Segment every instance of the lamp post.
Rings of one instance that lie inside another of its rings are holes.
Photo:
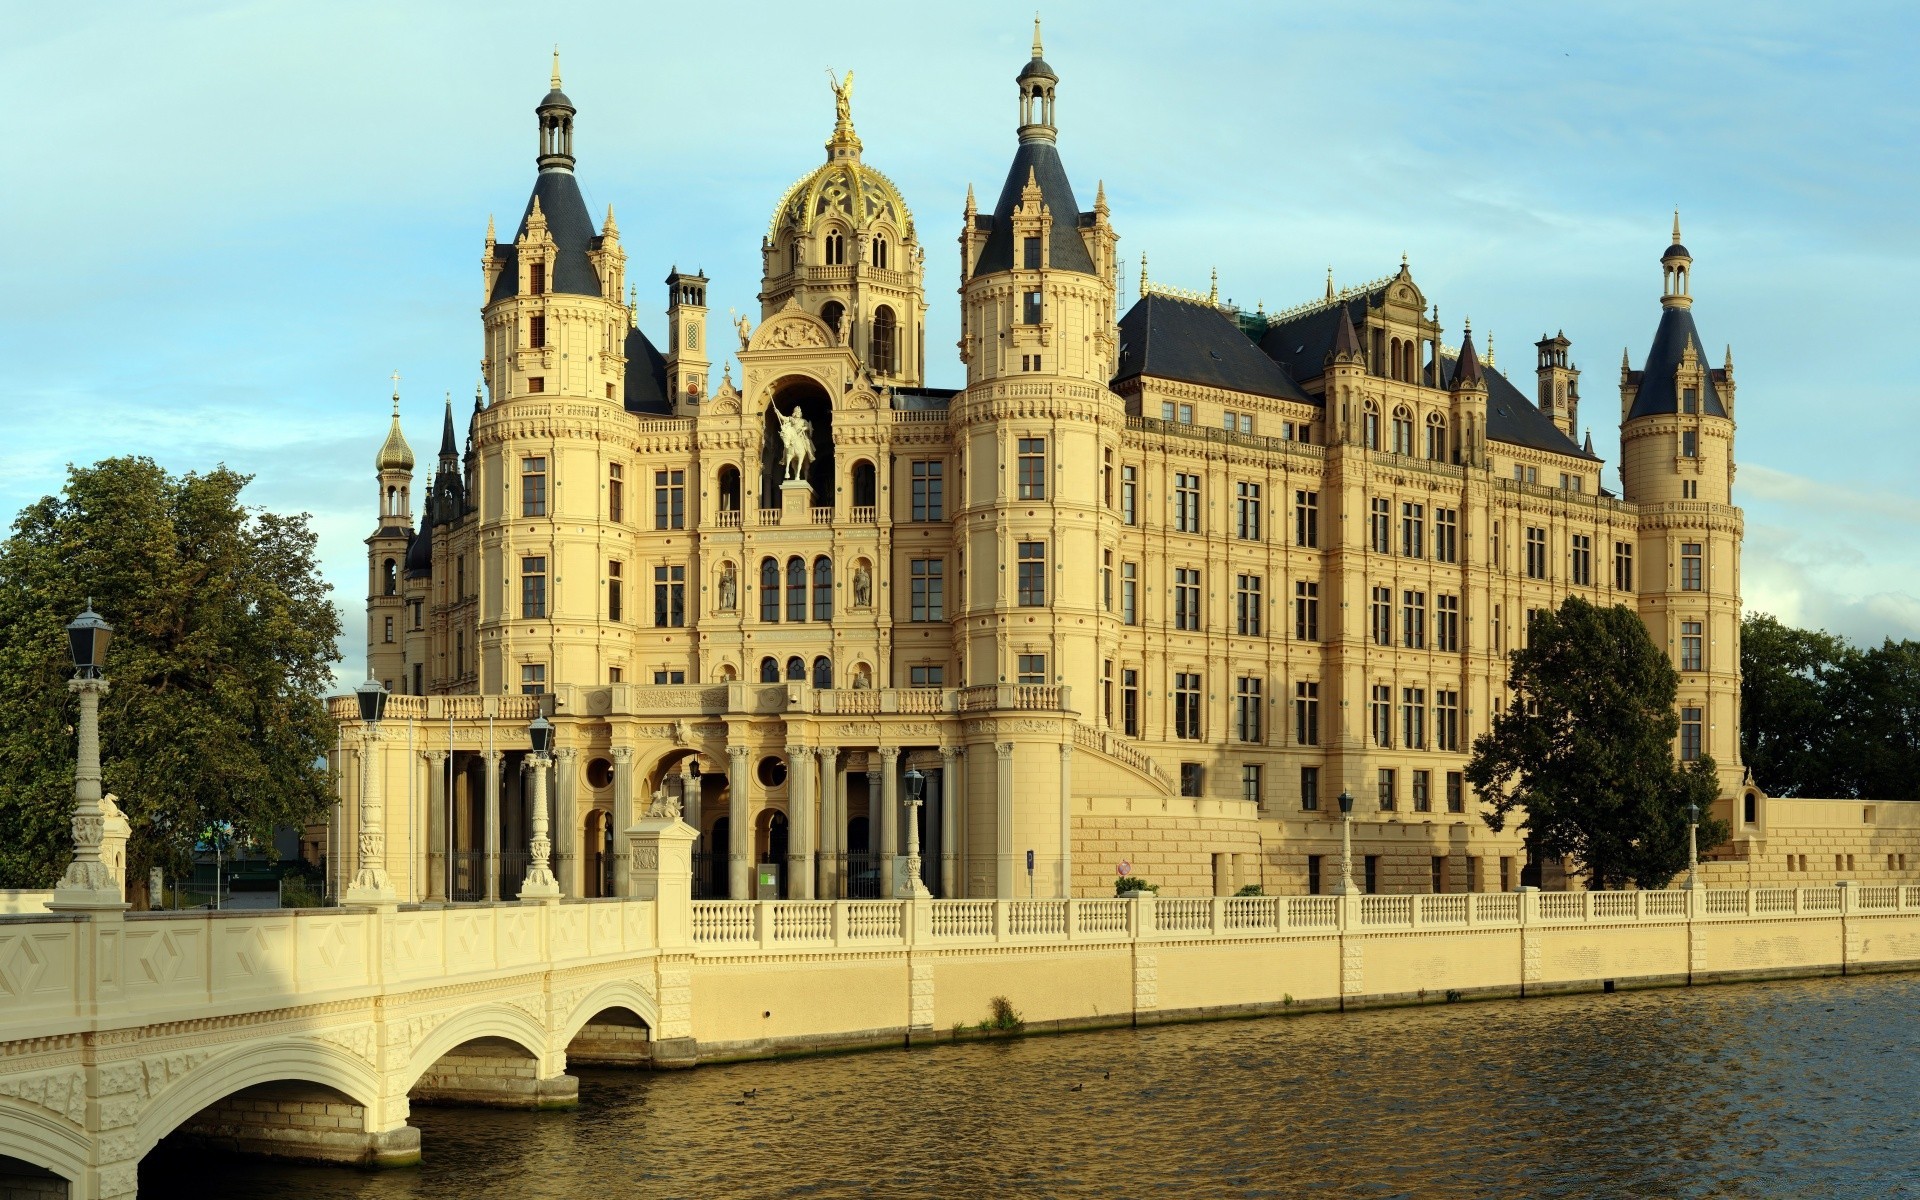
[[[102,794],[98,719],[99,701],[111,690],[102,672],[114,628],[92,610],[90,598],[86,610],[66,627],[74,676],[67,687],[78,696],[80,708],[74,794],[76,803],[72,827],[76,853],[55,890],[51,908],[124,909],[124,859],[128,825],[111,797]]]
[[[354,690],[362,727],[361,775],[362,781],[359,810],[358,851],[358,869],[343,898],[345,904],[390,907],[399,901],[385,867],[384,816],[380,744],[382,720],[388,693],[381,683],[370,677]]]
[[[1697,841],[1698,807],[1696,803],[1689,803],[1689,854],[1687,879],[1684,885],[1685,890],[1693,890],[1700,887],[1697,875],[1698,860]]]
[[[1351,850],[1351,818],[1353,803],[1353,798],[1348,790],[1343,789],[1338,798],[1342,822],[1342,835],[1341,880],[1334,890],[1334,894],[1345,896],[1356,892],[1351,873],[1352,859]]]
[[[541,903],[556,903],[560,895],[558,884],[550,865],[551,848],[549,816],[547,806],[546,771],[552,760],[553,725],[543,716],[537,716],[528,729],[532,749],[525,761],[525,767],[531,777],[532,791],[531,801],[532,831],[529,866],[519,894],[522,901]]]
[[[906,879],[900,887],[896,898],[923,898],[931,895],[921,878],[921,862],[919,832],[919,809],[923,802],[925,776],[916,768],[909,768],[905,776],[907,787],[907,799],[908,851],[906,861]]]

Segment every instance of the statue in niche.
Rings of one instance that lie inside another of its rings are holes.
[[[872,688],[872,677],[870,667],[865,663],[858,663],[855,668],[853,675],[852,686],[853,690],[867,690]]]
[[[872,577],[867,563],[863,558],[856,566],[853,578],[853,595],[854,607],[863,609],[869,607],[871,602]]]
[[[719,594],[719,611],[727,612],[734,611],[737,605],[737,577],[735,565],[732,561],[727,561],[723,566],[718,586]]]
[[[788,482],[802,480],[814,461],[814,448],[811,437],[811,426],[797,403],[791,413],[781,413],[776,406],[774,410],[777,418],[785,456],[785,477]]]

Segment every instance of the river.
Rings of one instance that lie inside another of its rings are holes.
[[[1877,976],[1480,1003],[1119,1030],[649,1073],[581,1069],[580,1108],[559,1114],[417,1107],[425,1161],[419,1169],[370,1173],[156,1152],[142,1169],[141,1198],[512,1198],[962,1196],[1101,1197],[1920,1197],[1920,976]]]

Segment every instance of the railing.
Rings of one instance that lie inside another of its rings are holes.
[[[1339,898],[1332,896],[1287,897],[1286,911],[1288,929],[1335,928],[1339,925]]]
[[[931,933],[936,938],[991,938],[995,931],[995,902],[988,900],[956,900],[935,904],[931,916]]]
[[[1049,685],[1002,685],[973,685],[959,690],[959,709],[963,712],[973,712],[997,710],[1043,711],[1058,711],[1064,707],[1066,688]]]
[[[697,944],[747,944],[755,941],[755,905],[749,902],[697,901],[692,905],[691,921],[693,941]]]
[[[814,507],[809,510],[811,525],[824,526],[832,525],[834,520],[834,509],[830,507]]]
[[[1226,899],[1223,908],[1224,929],[1231,931],[1268,931],[1277,932],[1280,927],[1280,897],[1236,897]]]
[[[722,509],[717,514],[717,526],[721,528],[739,528],[742,524],[741,509]]]
[[[1412,925],[1414,921],[1414,895],[1361,895],[1360,922],[1363,926],[1374,925]]]
[[[782,524],[782,509],[775,507],[762,507],[757,510],[755,523],[762,526],[778,526]]]
[[[1077,931],[1082,934],[1125,934],[1129,927],[1129,918],[1135,906],[1129,901],[1117,899],[1108,900],[1094,899],[1075,902],[1077,906]]]
[[[1156,901],[1155,929],[1166,932],[1184,932],[1207,931],[1211,927],[1212,901],[1207,899],[1171,898]]]
[[[1220,427],[1166,421],[1156,418],[1128,416],[1125,424],[1129,431],[1151,434],[1168,435],[1189,439],[1320,459],[1325,457],[1325,448],[1312,443],[1260,435],[1229,432]]]
[[[1014,900],[1009,902],[1008,933],[1013,936],[1065,936],[1067,929],[1067,902],[1060,900]]]
[[[1416,921],[1420,924],[1462,924],[1468,922],[1470,915],[1470,897],[1466,894],[1416,895]]]
[[[824,901],[788,901],[775,904],[771,910],[772,924],[772,940],[777,943],[808,942],[823,942],[831,940],[833,903]]]
[[[862,901],[848,903],[845,908],[845,932],[849,941],[871,940],[899,940],[902,936],[903,905],[891,902]]]
[[[855,524],[877,524],[877,507],[870,505],[852,506],[849,513],[849,522]]]
[[[543,697],[535,695],[500,695],[426,696],[389,695],[383,713],[383,720],[476,720],[493,717],[504,723],[525,723],[542,714]],[[338,721],[358,723],[358,702],[356,696],[331,696],[327,702],[329,714]]]
[[[948,409],[892,409],[892,419],[894,423],[944,423],[948,417]]]
[[[1112,757],[1158,783],[1170,794],[1174,791],[1174,779],[1159,763],[1130,745],[1123,739],[1106,731],[1096,729],[1084,723],[1077,723],[1073,734],[1077,745]]]

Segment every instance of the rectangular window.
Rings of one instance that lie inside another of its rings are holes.
[[[1703,565],[1702,544],[1694,543],[1683,543],[1681,558],[1681,590],[1696,591],[1702,590],[1703,580]]]
[[[1423,769],[1415,769],[1411,776],[1411,794],[1413,811],[1423,813],[1432,811],[1430,792],[1430,771]],[[1436,864],[1443,860],[1435,859]]]
[[[547,509],[546,491],[547,487],[546,462],[545,457],[527,457],[522,459],[522,517],[545,516]]]
[[[1040,607],[1046,604],[1047,585],[1046,576],[1046,547],[1044,542],[1019,542],[1017,548],[1017,604],[1027,607]]]
[[[1389,768],[1378,769],[1378,801],[1380,811],[1395,811],[1397,804],[1397,779],[1396,770]],[[1370,880],[1368,891],[1373,891]]]
[[[1176,629],[1198,631],[1201,627],[1200,570],[1187,568],[1176,568],[1174,591],[1174,623]]]
[[[1373,739],[1376,746],[1391,749],[1393,729],[1392,723],[1393,709],[1392,687],[1386,685],[1374,685],[1371,690],[1370,713]]]
[[[1590,535],[1571,535],[1571,582],[1577,586],[1592,586],[1592,539]]]
[[[1408,648],[1425,649],[1426,616],[1426,593],[1405,589],[1402,594],[1403,601],[1402,644]]]
[[[532,262],[529,267],[529,293],[535,295],[545,294],[546,289],[546,268],[544,262]]]
[[[1176,406],[1174,402],[1170,401],[1162,402],[1162,409],[1161,418],[1164,422],[1171,423],[1175,422],[1176,416]]]
[[[1103,474],[1103,506],[1112,511],[1115,505],[1115,479],[1114,458],[1112,449],[1103,450],[1104,457]]]
[[[394,640],[394,618],[390,616],[385,618],[384,631],[384,643],[392,643]]]
[[[546,584],[546,559],[542,557],[522,557],[522,619],[545,618],[547,609]]]
[[[1112,612],[1114,599],[1114,583],[1113,550],[1103,550],[1101,575],[1102,611]]]
[[[1046,444],[1044,438],[1020,438],[1017,445],[1018,499],[1044,499],[1046,495]]]
[[[1403,747],[1407,749],[1424,749],[1426,745],[1426,703],[1425,688],[1402,688],[1402,720]]]
[[[1370,502],[1370,533],[1372,549],[1377,553],[1390,554],[1392,550],[1391,508],[1388,500],[1384,498],[1372,498]]]
[[[1197,762],[1180,762],[1179,767],[1180,795],[1184,797],[1198,797],[1203,795],[1204,765]]]
[[[1192,425],[1194,417],[1194,411],[1191,404],[1180,404],[1178,406],[1177,423],[1184,425]]]
[[[944,559],[915,559],[910,561],[910,620],[916,622],[938,622],[944,620]]]
[[[623,565],[620,561],[614,560],[608,562],[607,599],[608,620],[612,622],[622,621],[623,611]]]
[[[1262,767],[1256,764],[1242,764],[1242,800],[1258,805],[1262,800]]]
[[[1682,389],[1682,412],[1686,414],[1696,414],[1698,407],[1698,389],[1693,387],[1687,387]]]
[[[655,566],[654,573],[654,627],[685,627],[686,569],[684,565]]]
[[[1703,709],[1696,707],[1683,707],[1681,711],[1680,734],[1680,757],[1683,762],[1697,761],[1702,756],[1703,727]]]
[[[1174,675],[1173,701],[1175,737],[1184,740],[1197,740],[1201,737],[1200,706],[1200,674],[1179,672]]]
[[[1257,541],[1261,539],[1261,485],[1254,483],[1242,481],[1236,483],[1236,534],[1239,539]]]
[[[1526,530],[1526,575],[1531,578],[1542,579],[1547,578],[1547,537],[1545,528],[1529,527]]]
[[[924,460],[912,462],[912,520],[918,522],[939,521],[943,519],[943,462],[938,460]]]
[[[1296,490],[1295,501],[1296,546],[1313,548],[1318,546],[1318,491]]]
[[[653,672],[652,680],[655,685],[683,685],[685,681],[685,672],[681,670],[671,670],[661,669]]]
[[[1307,860],[1307,883],[1309,895],[1322,895],[1322,871],[1323,855],[1308,855]]]
[[[1446,775],[1445,783],[1446,791],[1446,806],[1449,813],[1464,813],[1464,780],[1463,773],[1459,771],[1449,771]]]
[[[1255,744],[1261,742],[1263,718],[1262,679],[1255,677],[1240,677],[1236,686],[1236,711],[1235,718],[1236,736],[1240,742]]]
[[[1042,292],[1036,288],[1023,293],[1022,318],[1022,324],[1036,325],[1041,323],[1043,314]]]
[[[1300,769],[1300,793],[1301,807],[1303,811],[1318,811],[1320,806],[1319,799],[1319,766],[1305,766]],[[1312,873],[1317,876],[1317,871]]]
[[[1121,469],[1121,516],[1124,524],[1131,526],[1137,524],[1137,466],[1123,465]]]
[[[1401,553],[1403,557],[1418,558],[1424,557],[1424,504],[1403,503],[1401,507]]]
[[[1435,649],[1444,652],[1455,652],[1459,651],[1460,601],[1458,596],[1438,595],[1435,599]]]
[[[1138,669],[1123,668],[1121,672],[1121,718],[1122,730],[1127,737],[1139,737],[1139,700]]]
[[[1296,743],[1300,745],[1318,745],[1320,741],[1319,693],[1318,682],[1299,680],[1296,684],[1295,705]]]
[[[1446,860],[1443,856],[1431,856],[1431,889],[1433,894],[1444,894],[1446,890],[1445,868]]]
[[[1032,270],[1037,270],[1041,268],[1041,239],[1036,236],[1023,237],[1023,269]]]
[[[1138,585],[1138,564],[1133,562],[1122,562],[1121,600],[1121,619],[1125,625],[1132,626],[1138,623],[1137,599]]]
[[[1435,748],[1442,751],[1458,752],[1460,748],[1459,731],[1459,693],[1454,690],[1436,690],[1434,694],[1434,734]]]
[[[685,528],[685,472],[681,470],[660,470],[655,472],[655,529],[677,529]]]
[[[1318,641],[1319,596],[1317,582],[1296,581],[1295,607],[1296,639],[1303,641]]]
[[[916,665],[909,668],[910,686],[916,688],[940,688],[944,686],[944,665]]]
[[[544,393],[544,377],[533,376],[528,378],[527,383],[527,391],[530,393]]]
[[[619,523],[624,521],[624,470],[620,464],[609,464],[608,489],[608,517],[611,522]]]
[[[1681,655],[1680,670],[1695,672],[1703,670],[1703,623],[1698,621],[1683,621],[1681,625]]]
[[[1681,456],[1689,459],[1698,458],[1697,431],[1687,430],[1681,433]]]
[[[1263,581],[1259,575],[1239,574],[1236,581],[1236,630],[1239,635],[1256,637],[1262,633]]]
[[[1614,542],[1614,589],[1631,592],[1634,588],[1633,577],[1633,544],[1629,542]]]
[[[1371,590],[1370,619],[1372,638],[1376,645],[1392,646],[1392,588],[1375,586]]]
[[[619,667],[608,667],[608,682],[611,684],[617,684],[622,682],[623,678],[623,669]]]
[[[545,331],[545,318],[541,315],[532,315],[529,320],[529,347],[536,349],[544,348],[546,344]]]
[[[1103,662],[1102,673],[1102,696],[1101,715],[1104,724],[1111,727],[1114,721],[1114,661],[1106,658]]]
[[[546,690],[546,669],[545,664],[528,663],[521,666],[521,694],[534,695],[544,694]]]
[[[1199,478],[1197,474],[1176,473],[1174,477],[1174,499],[1173,522],[1176,532],[1200,532],[1200,503]]]
[[[1433,546],[1433,557],[1436,562],[1451,563],[1457,562],[1458,513],[1456,509],[1435,507],[1434,511]]]
[[[1048,683],[1045,654],[1023,654],[1018,656],[1017,669],[1017,683],[1024,686],[1042,686]]]

